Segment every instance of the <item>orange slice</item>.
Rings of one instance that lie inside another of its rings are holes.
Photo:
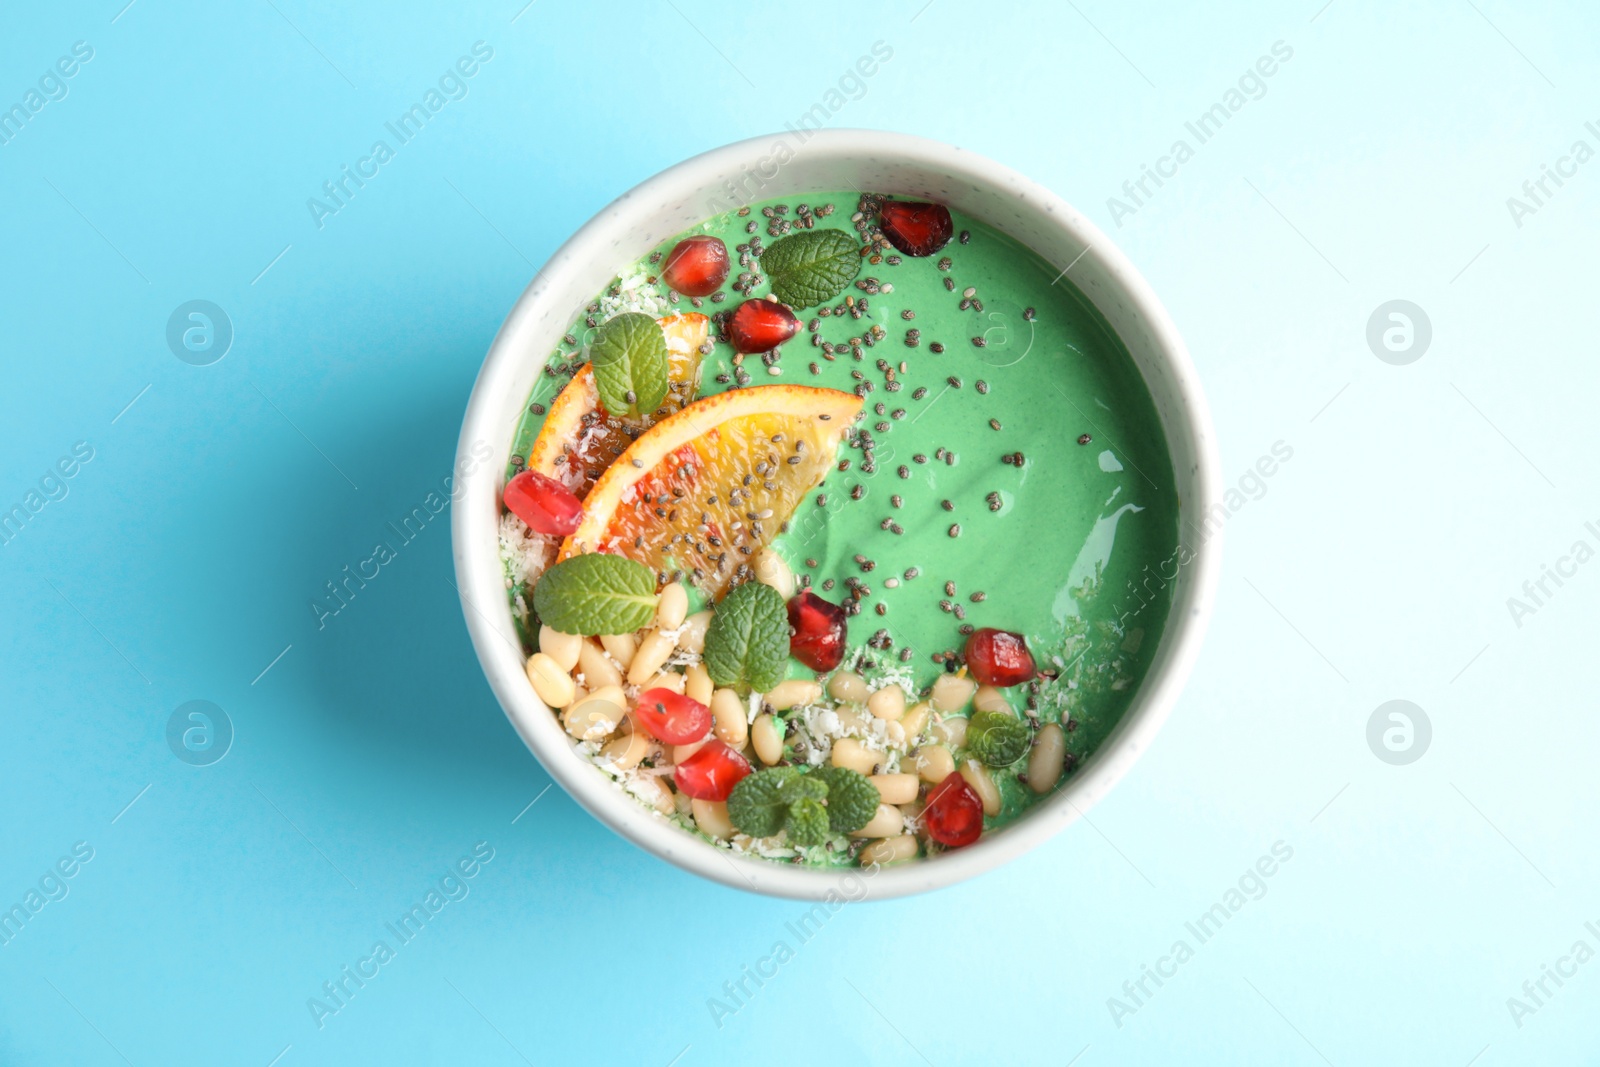
[[[543,425],[528,453],[527,469],[558,479],[582,500],[598,478],[646,428],[684,407],[698,393],[703,345],[709,334],[708,316],[691,312],[658,319],[666,336],[669,358],[669,393],[658,410],[643,416],[611,416],[601,407],[590,364],[586,363],[552,402]]]
[[[833,468],[836,450],[864,403],[857,395],[824,388],[777,385],[739,389],[698,400],[646,430],[596,482],[586,499],[583,523],[562,545],[559,559],[586,552],[616,553],[651,567],[661,584],[681,578],[690,582],[712,601],[749,573],[749,562],[782,528],[801,501]]]

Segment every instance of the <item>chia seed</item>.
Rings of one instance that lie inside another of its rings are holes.
[[[908,581],[917,578],[920,574],[920,569],[916,567],[910,567],[904,573],[904,578]]]
[[[953,512],[954,508],[953,502],[947,499],[941,501],[941,507],[948,512]]]
[[[971,238],[970,230],[961,230],[958,239],[960,244],[965,245],[969,243]]]
[[[918,387],[912,394],[912,400],[921,400],[927,395],[927,391],[926,387]]]
[[[984,338],[980,336],[975,336],[970,339],[973,346],[980,348],[986,347],[986,342]]]
[[[937,342],[930,343],[930,351],[936,354],[942,354],[945,350],[944,344]]]
[[[1029,307],[1024,310],[1023,315],[1024,320],[1031,322],[1035,320],[1036,313],[1034,307]]]
[[[1092,436],[1088,433],[1082,433],[1077,439],[1077,443],[1080,445],[1088,445],[1092,440]]]
[[[959,524],[953,524],[949,527],[948,534],[951,538],[958,538],[961,533],[961,528]]]
[[[898,467],[897,472],[900,478],[905,479],[910,478],[910,471],[908,466],[902,465]]]
[[[987,394],[989,391],[988,383],[982,379],[978,379],[975,383],[975,387],[980,394]]]
[[[545,405],[538,403],[531,404],[529,409],[532,414],[539,415],[544,415],[546,412]]]
[[[1000,421],[995,418],[989,418],[988,423],[992,430],[999,431],[1002,427]]]

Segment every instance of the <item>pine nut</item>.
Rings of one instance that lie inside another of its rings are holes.
[[[600,635],[599,639],[604,649],[623,671],[627,671],[637,650],[638,642],[632,633],[619,635]]]
[[[840,732],[846,734],[862,733],[868,731],[868,720],[847,707],[839,707],[835,712],[839,725]]]
[[[705,610],[687,617],[678,638],[678,647],[688,652],[699,654],[703,652],[706,632],[712,617],[711,610]]]
[[[814,703],[822,696],[822,687],[818,682],[801,679],[790,679],[779,683],[762,697],[765,704],[778,711],[787,710],[797,705]]]
[[[562,633],[542,624],[539,636],[539,650],[550,656],[565,670],[570,673],[577,666],[580,647],[584,642],[582,636]]]
[[[852,738],[839,738],[833,744],[831,752],[831,762],[833,766],[847,768],[868,776],[872,775],[881,759],[881,754],[865,746],[860,742]],[[886,836],[881,833],[875,833],[867,836]]]
[[[904,831],[904,818],[898,808],[887,804],[880,804],[872,819],[863,827],[849,835],[854,838],[881,838],[898,835]]]
[[[771,714],[762,714],[756,718],[750,729],[750,739],[760,761],[769,766],[777,764],[783,758],[783,728]]]
[[[708,736],[698,741],[681,745],[675,745],[672,750],[672,763],[676,765],[684,762],[696,752],[710,741],[712,737]]]
[[[865,705],[870,695],[867,684],[861,676],[853,672],[840,670],[834,673],[828,683],[827,692],[837,700]]]
[[[934,739],[952,749],[959,748],[965,744],[968,722],[967,718],[951,717],[937,722],[932,726],[929,732]]]
[[[612,763],[619,770],[629,770],[637,766],[648,752],[650,745],[650,738],[645,732],[637,730],[607,742],[601,749],[601,756]]]
[[[685,691],[686,683],[685,675],[666,669],[640,685],[640,690],[647,690],[657,688],[664,688],[672,692],[681,694]]]
[[[898,684],[889,684],[872,693],[867,701],[867,708],[875,718],[892,721],[901,719],[905,712],[905,692]]]
[[[751,565],[756,580],[775,589],[787,600],[794,595],[796,582],[792,570],[784,559],[769,546],[760,550],[753,559]]]
[[[559,708],[571,702],[575,688],[575,684],[567,671],[563,670],[555,659],[541,651],[529,657],[525,665],[526,674],[535,692],[548,707]]]
[[[926,726],[930,717],[930,705],[924,701],[916,704],[907,711],[899,722],[904,731],[905,740],[914,742]]]
[[[691,816],[693,799],[681,791],[677,791],[672,794],[675,809],[678,814],[685,816]]]
[[[908,773],[873,774],[870,779],[879,792],[881,801],[886,804],[898,805],[908,803],[916,799],[920,785],[917,775]]]
[[[680,583],[674,582],[664,587],[659,597],[656,618],[656,626],[660,629],[674,629],[683,623],[687,615],[688,601],[687,592]]]
[[[714,735],[736,749],[743,747],[750,733],[745,703],[733,689],[716,689],[708,701],[713,719]]]
[[[660,777],[653,775],[642,775],[637,778],[639,793],[643,794],[654,809],[664,815],[670,815],[676,811],[676,802],[670,789],[662,782]]]
[[[1053,723],[1043,726],[1037,733],[1035,743],[1029,757],[1027,771],[1028,785],[1037,795],[1049,792],[1059,780],[1063,770],[1065,751],[1063,731],[1059,725]]]
[[[941,782],[955,771],[955,761],[949,750],[939,745],[926,745],[916,751],[913,766],[923,781],[934,784]]]
[[[973,699],[974,710],[999,712],[1014,715],[1015,713],[1001,690],[992,686],[985,685],[978,688]]]
[[[614,732],[625,714],[620,689],[599,690],[581,703],[574,704],[563,713],[563,720],[568,733],[579,740],[595,742],[601,741]],[[609,699],[609,693],[615,693],[618,700]]]
[[[660,671],[674,650],[677,644],[677,640],[658,629],[650,632],[639,644],[628,672],[628,679],[631,684],[639,685]]]
[[[568,704],[563,706],[563,710],[583,701],[587,699],[589,692],[587,688],[580,684],[575,684],[573,698]]]
[[[984,765],[976,760],[968,759],[963,762],[959,772],[970,787],[977,793],[982,803],[985,814],[992,817],[998,815],[1001,810],[1001,796],[998,787]]]
[[[585,640],[580,647],[579,658],[579,673],[584,684],[592,690],[607,686],[620,686],[622,679],[622,673],[596,642]]]
[[[929,702],[934,711],[945,713],[961,710],[972,697],[976,689],[976,684],[970,679],[952,674],[943,674],[936,679],[931,688]]]
[[[684,693],[694,700],[702,704],[710,705],[715,687],[704,664],[697,663],[687,667]]]
[[[892,748],[905,748],[907,737],[901,722],[889,721],[886,728],[886,736]]]
[[[695,822],[701,831],[718,840],[728,840],[733,836],[735,830],[728,815],[726,803],[695,799],[692,803],[692,811]]]
[[[914,835],[901,834],[871,842],[860,851],[858,859],[862,867],[882,866],[913,859],[917,853],[918,843]]]

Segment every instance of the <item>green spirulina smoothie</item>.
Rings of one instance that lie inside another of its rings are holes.
[[[831,387],[864,395],[863,428],[875,443],[869,463],[859,447],[841,446],[834,471],[801,505],[773,546],[817,594],[841,603],[860,585],[859,612],[849,619],[849,642],[871,666],[912,678],[919,691],[945,669],[944,654],[962,649],[965,625],[1024,633],[1042,674],[1038,682],[1006,691],[1014,707],[1065,728],[1070,775],[1125,712],[1159,643],[1171,600],[1167,582],[1178,545],[1178,509],[1167,445],[1151,398],[1128,353],[1103,317],[1062,273],[1024,245],[952,210],[955,235],[942,250],[923,258],[888,253],[864,262],[855,282],[823,308],[796,309],[804,329],[772,356],[742,359],[712,329],[713,352],[705,357],[701,393],[781,383]],[[742,273],[760,275],[760,259],[744,255],[715,299],[679,297],[654,278],[663,256],[687,235],[713,234],[738,258],[755,239],[765,248],[805,225],[854,233],[860,194],[849,192],[783,198],[712,217],[624,269],[573,326],[532,395],[513,447],[512,475],[542,424],[543,410],[583,359],[583,343],[622,294],[656,315],[695,310],[713,316],[768,293],[764,278],[743,294],[733,290]],[[1005,806],[985,827],[1004,825],[1039,798],[1013,776],[996,775]],[[812,675],[792,660],[791,675]]]

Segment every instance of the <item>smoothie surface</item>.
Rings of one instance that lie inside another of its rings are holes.
[[[946,669],[943,657],[962,648],[966,627],[991,627],[1024,633],[1042,672],[1038,682],[1006,691],[1016,710],[1066,729],[1069,775],[1115,725],[1137,690],[1166,622],[1178,546],[1178,506],[1167,445],[1150,396],[1122,342],[1066,274],[1011,238],[952,210],[956,238],[932,257],[872,256],[846,291],[820,308],[796,309],[803,331],[772,354],[740,358],[713,327],[699,393],[782,383],[823,386],[864,395],[865,409],[856,429],[871,438],[867,453],[853,434],[824,483],[805,499],[773,546],[814,593],[860,606],[849,620],[849,646],[863,651],[862,673],[891,673],[919,691]],[[741,274],[761,275],[759,257],[734,266],[721,301],[671,294],[657,276],[662,257],[687,235],[713,234],[737,257],[756,237],[766,249],[808,215],[816,228],[852,229],[860,194],[853,191],[781,198],[716,215],[619,270],[616,282],[579,315],[531,395],[516,434],[508,477],[518,471],[550,402],[584,358],[584,345],[622,289],[658,302],[657,314],[696,311],[712,316],[769,292],[763,278],[743,293],[732,291]],[[1009,777],[1000,782],[1006,809],[989,823],[1001,826],[1038,799]],[[791,660],[791,676],[812,676]]]

